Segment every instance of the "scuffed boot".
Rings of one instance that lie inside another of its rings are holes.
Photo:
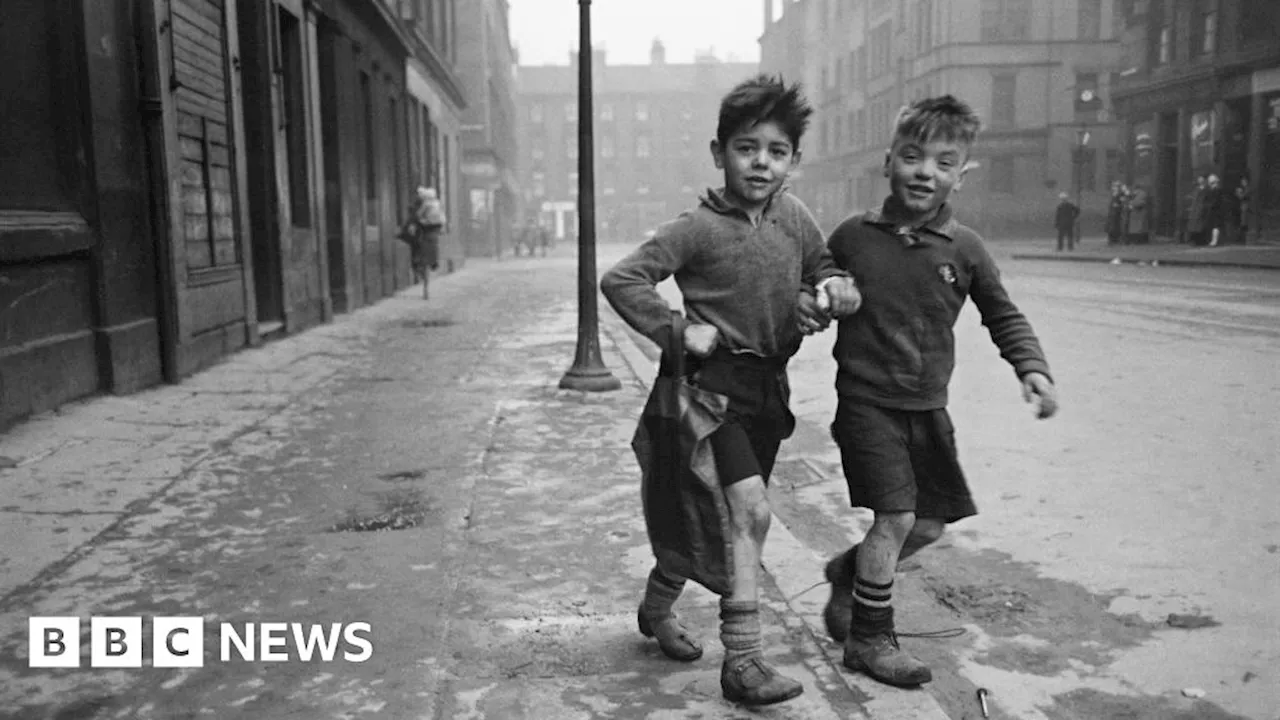
[[[703,655],[703,648],[678,621],[674,613],[660,620],[653,620],[644,613],[642,607],[637,614],[638,629],[645,637],[656,638],[662,652],[669,658],[684,662],[693,662]]]
[[[855,580],[854,560],[858,545],[850,550],[837,556],[828,562],[824,570],[824,576],[831,585],[831,594],[823,610],[823,618],[828,633],[832,640],[842,644],[848,635],[852,621],[854,584]]]
[[[851,632],[844,644],[843,665],[852,670],[864,672],[880,682],[901,687],[914,687],[931,681],[932,675],[930,669],[920,661],[901,649],[895,632],[885,632],[867,636]]]
[[[722,666],[721,683],[723,695],[727,700],[745,705],[754,706],[768,705],[790,700],[802,694],[804,689],[801,683],[779,673],[759,656],[751,656],[731,664],[727,663]]]

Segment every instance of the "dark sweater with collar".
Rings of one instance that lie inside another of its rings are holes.
[[[838,266],[851,272],[864,298],[860,311],[839,321],[834,357],[838,363],[837,391],[841,396],[887,408],[915,411],[939,409],[947,405],[949,383],[956,360],[953,327],[966,299],[971,297],[1003,358],[1011,364],[1019,377],[1034,371],[1050,376],[1047,362],[1031,325],[1007,295],[995,263],[975,232],[954,220],[949,206],[944,205],[935,219],[922,227],[907,228],[893,219],[895,204],[891,197],[881,209],[846,219],[831,235],[828,245]]]
[[[714,325],[720,333],[719,347],[733,352],[753,354],[771,358],[790,358],[799,348],[802,338],[798,328],[797,299],[803,285],[811,286],[828,277],[848,275],[835,267],[820,229],[807,207],[784,188],[774,195],[764,209],[757,226],[744,211],[726,202],[722,189],[706,191],[698,205],[659,227],[655,235],[603,275],[600,286],[605,298],[626,322],[665,349],[669,327],[682,333],[684,324],[654,287],[673,274],[683,296],[687,321]]]

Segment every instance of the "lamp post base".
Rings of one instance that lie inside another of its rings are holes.
[[[561,379],[558,388],[563,389],[590,392],[607,392],[621,389],[621,382],[606,368],[602,366],[595,368],[574,366],[569,369]]]

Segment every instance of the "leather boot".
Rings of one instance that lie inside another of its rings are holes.
[[[756,706],[773,704],[790,700],[802,694],[804,689],[803,685],[797,681],[780,674],[759,655],[745,658],[732,664],[727,663],[722,666],[721,683],[723,695],[727,700],[745,705]]]
[[[868,636],[851,632],[844,643],[843,665],[852,670],[864,672],[880,682],[901,687],[914,687],[928,682],[933,678],[930,669],[920,661],[902,650],[899,645],[896,633],[884,632]]]
[[[827,563],[824,570],[824,576],[831,585],[831,593],[823,611],[824,624],[831,639],[842,644],[850,632],[852,620],[855,574],[853,570],[853,560],[856,555],[857,545],[851,550],[836,556]]]
[[[691,662],[701,658],[704,649],[679,622],[674,613],[660,620],[652,620],[644,613],[643,608],[636,613],[639,630],[645,637],[656,638],[663,654],[672,659],[684,662]]]

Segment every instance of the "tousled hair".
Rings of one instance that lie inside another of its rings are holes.
[[[924,144],[936,140],[942,140],[968,146],[972,145],[981,129],[981,120],[968,104],[948,94],[942,96],[922,99],[902,108],[895,121],[893,143],[908,140]]]
[[[738,84],[721,101],[716,137],[721,146],[726,145],[730,136],[739,130],[752,127],[763,122],[775,122],[783,129],[794,149],[798,149],[801,137],[807,129],[813,109],[803,95],[801,83],[786,84],[781,76],[761,73]]]

